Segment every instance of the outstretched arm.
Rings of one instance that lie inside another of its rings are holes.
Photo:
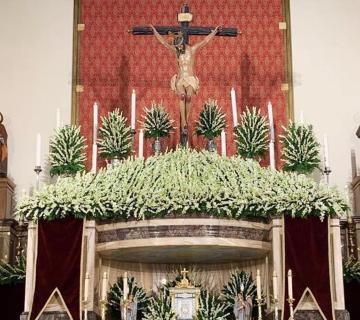
[[[157,40],[167,48],[173,51],[175,51],[175,47],[169,44],[158,32],[153,25],[150,25]]]
[[[201,41],[192,46],[192,50],[195,51],[209,43],[218,32],[221,28],[221,26],[217,26],[214,30]]]

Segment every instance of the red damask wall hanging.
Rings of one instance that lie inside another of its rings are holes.
[[[179,122],[179,99],[170,89],[170,79],[176,72],[175,59],[169,51],[158,43],[154,36],[134,36],[127,32],[132,26],[145,25],[177,25],[177,15],[184,1],[152,0],[79,0],[79,23],[84,25],[84,30],[78,33],[78,62],[76,84],[83,86],[83,91],[78,94],[79,122],[90,146],[92,142],[92,105],[96,100],[100,105],[100,115],[106,115],[109,110],[119,107],[129,119],[131,92],[134,88],[137,93],[137,119],[139,119],[144,107],[150,105],[152,101],[163,102],[178,126]],[[228,154],[234,154],[236,150],[233,140],[230,92],[232,86],[236,89],[238,113],[244,110],[246,106],[259,106],[266,115],[266,107],[269,100],[273,103],[276,130],[278,134],[282,124],[286,123],[286,92],[282,91],[282,84],[286,81],[286,56],[285,31],[279,28],[279,23],[285,20],[282,0],[245,1],[233,0],[192,0],[187,1],[194,16],[191,26],[214,26],[221,25],[238,28],[242,32],[241,36],[230,38],[217,37],[209,44],[199,51],[196,61],[196,74],[200,81],[200,89],[198,94],[193,100],[193,107],[190,117],[190,133],[204,102],[209,98],[216,99],[227,115],[228,130],[227,137]],[[180,141],[179,130],[163,141],[164,147],[173,148]],[[200,149],[205,145],[204,139],[191,134],[189,138],[191,145]],[[203,36],[191,36],[190,45],[200,40]],[[150,143],[146,143],[145,156],[152,154]],[[87,148],[89,160],[91,150]],[[281,148],[277,142],[277,151]]]

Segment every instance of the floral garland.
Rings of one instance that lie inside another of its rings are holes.
[[[240,219],[248,216],[260,218],[267,218],[274,215],[285,214],[301,217],[312,215],[323,217],[330,215],[342,215],[347,208],[346,202],[339,192],[322,183],[319,184],[304,175],[276,171],[261,167],[256,161],[243,159],[238,156],[228,158],[207,152],[200,152],[184,148],[180,148],[175,151],[143,160],[131,158],[123,161],[115,168],[101,169],[96,175],[92,173],[78,174],[74,177],[60,178],[54,185],[47,185],[32,196],[25,198],[18,204],[17,213],[29,219],[56,219],[68,216],[102,219],[117,218],[131,218],[140,219],[163,216],[169,214],[202,214]]]

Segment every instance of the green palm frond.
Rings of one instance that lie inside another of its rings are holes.
[[[16,260],[15,264],[11,265],[10,263],[1,263],[0,266],[0,285],[12,284],[21,283],[25,281],[26,271],[26,262],[24,257],[20,255]]]
[[[268,147],[268,132],[269,134],[268,124],[265,116],[262,116],[260,110],[253,106],[250,110],[247,106],[245,111],[241,115],[241,123],[234,128],[235,135],[235,139],[237,146],[238,150],[238,154],[245,158],[249,158],[253,159],[264,156]]]
[[[102,126],[99,130],[100,137],[98,141],[100,155],[104,158],[116,158],[121,159],[129,155],[131,151],[132,147],[132,138],[131,131],[130,127],[126,125],[127,120],[117,108],[113,111],[108,113],[106,117],[101,118],[102,122]]]
[[[143,126],[145,133],[145,138],[158,138],[168,136],[170,132],[174,130],[173,123],[174,121],[171,119],[169,114],[161,103],[159,104],[153,102],[149,108],[144,108],[145,114],[141,117],[143,117]]]

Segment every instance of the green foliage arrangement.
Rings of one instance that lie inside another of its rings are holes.
[[[54,136],[50,140],[50,148],[49,161],[51,166],[50,173],[52,176],[57,175],[73,175],[84,170],[86,157],[84,152],[86,147],[85,144],[85,139],[80,132],[80,127],[72,125],[67,125],[58,129],[57,129]]]
[[[284,162],[283,170],[288,171],[292,171],[305,174],[311,173],[315,168],[319,167],[320,160],[319,155],[319,144],[316,139],[311,125],[298,124],[290,121],[290,122],[287,128],[283,127],[284,131],[284,135],[281,136],[281,140],[283,145],[282,154],[282,158]]]
[[[168,136],[173,129],[174,131],[173,122],[175,122],[171,119],[169,114],[161,103],[159,104],[153,102],[149,108],[145,108],[145,115],[143,115],[143,126],[145,133],[145,138],[158,138]]]
[[[4,263],[0,264],[0,285],[14,284],[21,283],[25,282],[26,270],[26,262],[24,257],[20,255],[20,257],[16,259],[16,264],[12,265],[8,263]]]
[[[241,219],[245,217],[267,218],[273,215],[286,214],[301,217],[312,215],[322,217],[330,215],[343,215],[347,208],[346,202],[339,192],[322,183],[318,183],[304,175],[277,171],[261,167],[258,162],[251,160],[244,160],[239,156],[225,157],[205,151],[199,152],[185,148],[178,149],[146,160],[129,158],[114,168],[102,169],[96,174],[86,173],[61,179],[54,184],[44,186],[31,197],[27,197],[20,201],[17,208],[17,214],[33,220],[42,219],[56,219],[68,216],[102,219],[131,218],[139,219],[178,214],[182,215],[198,213],[204,215]]]
[[[120,304],[123,298],[123,278],[120,276],[110,289],[108,294],[107,301],[108,301],[107,306],[107,314],[110,319],[121,319],[121,315]],[[129,295],[132,295],[137,302],[137,313],[138,318],[141,318],[144,311],[147,307],[148,302],[148,298],[144,289],[138,285],[133,277],[127,279],[129,291]]]
[[[149,304],[147,309],[144,313],[144,318],[142,319],[149,320],[176,320],[176,316],[172,309],[172,305],[168,290],[161,288],[158,295],[149,299]]]
[[[265,154],[268,147],[268,136],[269,130],[267,121],[265,116],[262,116],[260,110],[253,106],[250,110],[247,106],[245,111],[241,115],[241,122],[238,126],[234,128],[235,135],[235,139],[237,146],[238,150],[238,154],[245,158],[249,158],[252,159],[264,157]]]
[[[257,290],[256,289],[256,284],[252,279],[251,274],[244,271],[238,271],[231,274],[230,281],[223,287],[222,293],[229,306],[233,306],[235,302],[235,298],[239,293],[243,292],[244,301],[249,295],[255,299]]]
[[[226,313],[227,305],[219,299],[219,297],[209,293],[205,290],[201,290],[200,295],[199,304],[199,308],[197,312],[197,320],[225,320],[230,313]]]
[[[131,129],[126,123],[126,119],[118,109],[113,110],[115,111],[109,112],[107,116],[101,118],[102,122],[102,126],[99,130],[100,137],[98,141],[99,150],[100,154],[103,158],[120,159],[125,157],[130,154],[132,147],[132,142]]]
[[[201,135],[205,137],[210,140],[211,140],[220,135],[222,130],[226,128],[225,114],[221,110],[218,105],[216,100],[210,99],[204,103],[203,109],[200,113],[199,118],[196,122],[196,129],[195,131],[197,135]]]
[[[344,278],[345,282],[349,283],[355,281],[359,283],[360,283],[360,261],[359,261],[354,258],[353,258],[344,262],[343,267]]]

